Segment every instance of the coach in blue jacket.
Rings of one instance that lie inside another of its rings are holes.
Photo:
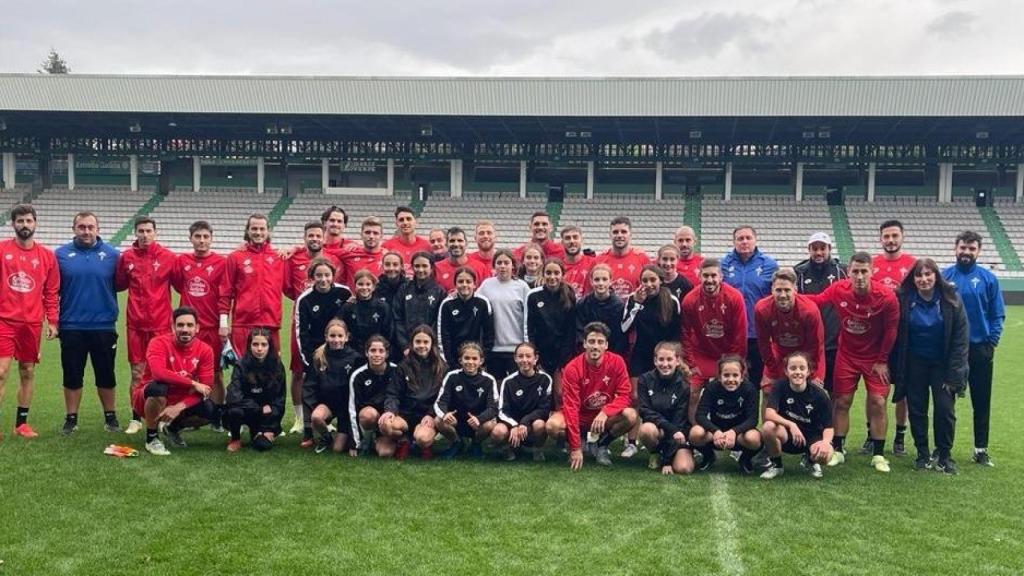
[[[69,435],[77,429],[79,407],[81,399],[86,361],[91,358],[99,397],[103,408],[106,431],[121,432],[116,416],[114,390],[116,383],[114,365],[118,337],[115,324],[118,317],[118,306],[114,284],[115,269],[120,254],[118,250],[102,241],[97,217],[93,212],[83,211],[75,215],[73,222],[74,239],[55,251],[61,276],[60,302],[61,356],[66,413],[62,434]]]
[[[987,452],[991,406],[994,349],[998,346],[1005,318],[1004,302],[998,280],[992,272],[976,264],[982,245],[982,237],[974,231],[964,231],[957,236],[955,246],[956,264],[943,270],[944,279],[955,285],[967,313],[969,329],[969,349],[968,354],[969,376],[968,380],[973,411],[974,447],[973,461],[980,465],[989,466],[994,465]]]
[[[754,308],[757,302],[771,292],[771,283],[773,275],[778,268],[777,261],[757,249],[757,238],[755,229],[748,225],[741,225],[733,230],[734,249],[721,260],[721,267],[725,282],[741,292],[744,299],[747,321],[748,343],[747,352],[748,376],[751,382],[760,385],[763,369],[763,362],[757,347],[754,317]]]

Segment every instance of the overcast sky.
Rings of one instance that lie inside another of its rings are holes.
[[[1024,0],[757,0],[743,1],[589,0],[585,2],[450,0],[372,0],[361,2],[313,0],[32,0],[3,0],[0,28],[0,72],[34,72],[52,46],[65,58],[74,73],[381,75],[678,76],[720,75],[1024,74]]]

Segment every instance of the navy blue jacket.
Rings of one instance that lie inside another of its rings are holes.
[[[756,303],[771,292],[771,281],[774,273],[779,267],[774,259],[755,248],[750,258],[744,263],[734,249],[721,259],[721,266],[724,282],[740,291],[744,299],[747,321],[747,339],[756,339],[756,325],[753,314]]]
[[[56,249],[55,253],[61,277],[59,327],[64,330],[114,331],[119,312],[114,281],[115,271],[120,252],[98,238],[92,247],[83,247],[73,241]]]

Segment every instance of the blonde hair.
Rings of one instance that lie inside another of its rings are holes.
[[[327,347],[326,339],[332,327],[339,326],[343,329],[346,335],[350,334],[347,324],[339,318],[335,317],[330,320],[326,326],[324,332],[325,342],[314,350],[313,355],[313,366],[318,372],[322,372],[326,371],[328,367],[326,355]]]

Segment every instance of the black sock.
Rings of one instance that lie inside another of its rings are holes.
[[[601,447],[606,447],[610,445],[614,439],[609,433],[605,432],[600,436],[598,440],[597,445]]]
[[[629,445],[633,445],[637,444],[635,439],[631,439],[627,437],[624,441],[624,445],[629,446]]]
[[[869,420],[866,424],[866,430],[868,439],[870,439],[871,435],[870,425],[870,421]]]
[[[907,425],[896,425],[895,442],[898,443],[903,443],[905,438],[905,434],[907,429]]]
[[[770,460],[773,466],[778,468],[782,468],[783,466],[783,461],[781,455],[776,457],[771,457]]]
[[[104,411],[103,415],[106,423],[111,423],[116,421],[116,411]]]
[[[29,411],[29,408],[27,407],[18,406],[16,413],[16,427],[26,423]]]
[[[240,436],[241,424],[232,424],[230,427],[230,438],[232,441],[236,441],[240,440]]]
[[[752,449],[741,447],[741,453],[740,460],[743,461],[751,460],[760,450],[760,448],[756,449]]]
[[[132,413],[132,420],[134,420],[141,421],[142,419],[141,415],[139,415],[133,408]]]
[[[66,422],[77,424],[78,418],[78,414],[76,413],[67,413],[66,416]]]
[[[873,439],[871,440],[873,447],[873,455],[880,456],[884,454],[885,439]]]
[[[832,445],[834,450],[840,452],[844,451],[845,436],[837,435],[833,437]]]
[[[146,442],[148,443],[152,441],[157,439],[158,437],[157,429],[153,428],[147,428],[146,433]]]
[[[223,425],[225,411],[226,409],[226,404],[216,404],[214,407],[213,419],[212,423],[216,425]]]
[[[313,435],[313,431],[312,427],[303,427],[303,440],[312,440],[314,436]]]

